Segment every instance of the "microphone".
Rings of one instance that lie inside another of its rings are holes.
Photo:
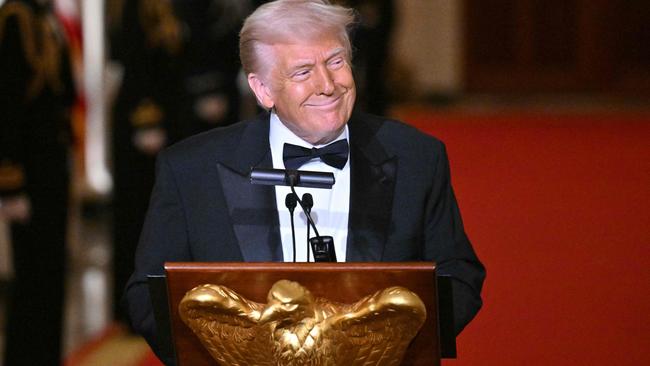
[[[320,236],[310,213],[306,208],[306,205],[298,198],[293,185],[290,186],[292,191],[296,196],[298,204],[300,205],[307,218],[308,222],[312,227],[316,236],[308,240],[311,245],[311,247],[314,257],[315,262],[337,262],[333,240],[333,237],[329,236]]]
[[[315,237],[308,240],[311,247],[315,262],[337,262],[333,240],[332,236],[320,236],[313,220],[310,214],[306,209],[304,204],[295,191],[295,187],[323,188],[330,189],[335,182],[334,173],[291,170],[274,169],[260,168],[251,168],[250,181],[252,184],[273,185],[289,186],[298,203],[307,217],[308,223],[314,229]],[[295,255],[295,233],[294,235],[294,257]]]
[[[298,196],[294,193],[289,193],[285,198],[285,205],[289,210],[290,214],[291,228],[292,233],[293,255],[293,262],[296,263],[296,241],[295,237],[294,214],[294,210],[297,205]]]
[[[314,204],[312,195],[309,193],[305,193],[302,197],[302,201],[305,207],[306,212],[307,212],[311,214],[311,210]],[[309,239],[310,239],[310,228],[308,224],[307,226],[307,262],[310,262]]]
[[[324,172],[289,170],[277,169],[255,168],[251,168],[250,178],[251,184],[290,186],[299,187],[318,188],[331,189],[335,182],[334,173]]]

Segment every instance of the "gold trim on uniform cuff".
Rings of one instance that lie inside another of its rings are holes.
[[[148,127],[153,127],[159,125],[163,121],[164,114],[159,106],[148,99],[141,102],[134,111],[130,114],[129,118],[133,127],[139,128]]]
[[[16,190],[24,186],[25,182],[25,176],[23,168],[20,166],[15,164],[2,162],[4,163],[0,163],[0,190],[7,191]]]

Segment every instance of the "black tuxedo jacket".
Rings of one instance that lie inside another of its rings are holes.
[[[155,324],[149,299],[146,275],[162,274],[164,261],[283,261],[274,186],[251,185],[249,175],[252,167],[272,167],[269,139],[269,114],[262,114],[256,119],[209,131],[183,141],[165,150],[158,156],[156,181],[136,255],[136,269],[127,286],[126,298],[134,329],[143,334],[155,350]],[[453,279],[455,324],[457,333],[473,318],[481,305],[480,293],[485,273],[466,236],[450,181],[448,162],[443,143],[402,123],[356,112],[349,122],[351,173],[349,227],[346,258],[348,262],[365,261],[407,261],[436,260],[438,273],[451,275]]]

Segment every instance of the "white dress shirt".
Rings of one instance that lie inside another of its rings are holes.
[[[350,193],[350,164],[349,159],[346,165],[340,170],[324,163],[319,159],[313,159],[302,166],[298,170],[328,172],[334,173],[335,183],[331,189],[324,189],[297,187],[296,192],[301,200],[304,193],[310,193],[313,197],[314,204],[311,215],[320,236],[333,236],[337,262],[344,262],[346,258]],[[271,113],[269,138],[274,169],[285,169],[283,158],[283,150],[284,142],[309,148],[315,147],[319,148],[326,145],[313,145],[301,139],[286,127],[275,113]],[[293,247],[290,214],[285,204],[285,198],[291,191],[290,187],[276,185],[275,189],[284,259],[285,262],[293,262]],[[309,250],[310,262],[314,261],[311,248],[307,249],[307,230],[308,220],[299,205],[295,209],[294,215],[296,246],[296,262],[307,262],[307,250]],[[344,131],[332,142],[343,139],[349,139],[348,128],[346,124]],[[315,236],[314,230],[310,227],[310,238]]]

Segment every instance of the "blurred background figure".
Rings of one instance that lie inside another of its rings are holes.
[[[10,223],[13,258],[14,277],[10,288],[6,329],[5,365],[55,365],[61,362],[62,326],[66,261],[66,235],[68,212],[69,184],[70,107],[74,104],[75,96],[67,45],[49,0],[7,0],[0,9],[0,170],[0,217]]]
[[[390,94],[387,89],[389,74],[389,69],[391,65],[390,54],[390,48],[396,16],[394,0],[340,0],[336,3],[355,8],[357,12],[358,22],[357,28],[352,32],[354,75],[357,88],[357,99],[356,108],[373,114],[384,115],[389,108],[391,103]]]
[[[232,0],[117,0],[111,9],[119,15],[111,30],[111,56],[121,67],[123,76],[113,110],[112,121],[112,145],[114,184],[113,201],[113,290],[114,318],[122,322],[126,321],[120,302],[123,288],[132,270],[135,251],[154,179],[156,154],[163,148],[183,138],[215,127],[228,125],[239,120],[241,95],[236,82],[239,70],[238,51],[238,32],[244,18],[252,8],[250,1]]]
[[[184,137],[216,127],[231,124],[240,119],[240,106],[241,94],[237,84],[239,70],[238,45],[238,33],[244,18],[250,12],[251,6],[250,1],[234,0],[174,0],[174,7],[183,27],[183,48],[181,56],[182,72],[182,89],[185,98],[182,108],[182,114]]]
[[[127,0],[120,4],[119,19],[113,31],[111,43],[111,56],[122,66],[123,76],[112,114],[112,146],[114,183],[112,232],[113,246],[113,298],[114,320],[127,321],[120,305],[122,290],[132,271],[135,249],[146,210],[151,189],[153,184],[156,154],[166,145],[175,141],[181,136],[179,115],[180,107],[178,100],[182,100],[179,56],[182,49],[181,25],[174,15],[171,2],[167,0]]]

